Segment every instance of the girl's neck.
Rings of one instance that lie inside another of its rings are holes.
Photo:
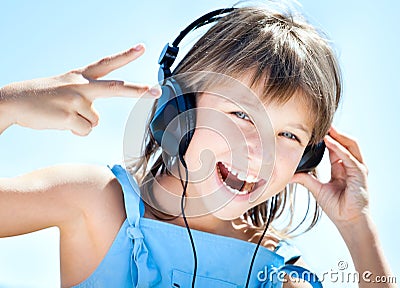
[[[145,212],[144,217],[158,220],[181,226],[185,226],[181,211],[181,203],[183,188],[181,182],[173,176],[168,175],[157,176],[151,185],[148,193],[152,193],[152,196],[146,195],[142,195],[145,203]],[[228,220],[222,220],[209,213],[204,213],[206,210],[200,198],[188,197],[184,203],[184,209],[187,221],[190,228],[206,232],[228,236],[236,232],[234,221]],[[160,211],[168,215],[177,216],[175,217],[165,217],[165,220],[151,211],[155,210]],[[189,185],[186,192],[189,196],[192,187]]]

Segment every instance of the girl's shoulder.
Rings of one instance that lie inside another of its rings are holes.
[[[105,166],[86,164],[61,164],[34,171],[31,176],[38,180],[39,185],[38,189],[52,193],[56,193],[60,197],[62,201],[66,201],[71,205],[86,211],[89,206],[94,205],[100,201],[108,201],[116,197],[122,199],[121,188],[113,173]]]
[[[9,193],[11,200],[15,195],[16,199],[21,195],[28,199],[32,207],[41,208],[48,213],[50,213],[49,208],[53,208],[55,214],[67,214],[74,211],[83,210],[99,201],[105,201],[111,198],[122,198],[120,185],[113,174],[108,168],[94,165],[80,164],[61,164],[38,169],[34,171],[14,177],[1,179],[1,190]],[[12,192],[21,192],[19,193],[10,193]],[[102,197],[97,197],[101,194]]]

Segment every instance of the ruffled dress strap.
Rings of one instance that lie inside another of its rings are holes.
[[[284,258],[284,260],[285,264],[292,263],[293,263],[298,260],[301,256],[301,252],[297,249],[298,248],[288,241],[284,240],[280,240],[277,246],[274,251],[276,253]]]
[[[276,248],[274,252],[284,258],[285,265],[281,266],[272,273],[272,283],[279,284],[273,287],[281,287],[283,280],[284,276],[287,275],[292,279],[297,278],[307,282],[311,284],[313,288],[323,288],[322,284],[315,273],[313,273],[307,269],[300,266],[289,264],[297,261],[301,256],[300,251],[290,242],[285,240],[281,240]]]
[[[140,190],[136,181],[129,172],[119,165],[114,165],[111,169],[121,185],[123,191],[127,220],[129,224],[126,230],[127,235],[133,242],[133,248],[131,258],[131,270],[132,280],[136,287],[151,287],[157,284],[161,279],[160,273],[144,241],[144,237],[140,228],[140,219],[143,215],[145,209],[144,204],[140,197]]]

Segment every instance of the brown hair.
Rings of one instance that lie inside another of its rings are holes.
[[[295,92],[300,91],[313,114],[313,129],[310,144],[314,144],[320,141],[328,131],[341,96],[341,78],[337,60],[326,36],[317,30],[298,15],[272,11],[262,7],[245,7],[236,9],[228,15],[222,18],[200,38],[176,68],[173,74],[180,75],[190,72],[205,71],[214,72],[240,79],[245,72],[251,76],[251,86],[263,87],[263,93],[260,97],[262,101],[269,101],[283,104],[291,98]],[[273,197],[266,202],[252,208],[243,215],[244,219],[256,227],[261,228],[265,225],[268,215],[267,208],[270,203],[274,206],[272,213],[273,220],[278,218],[288,211],[290,219],[288,224],[279,231],[281,236],[287,236],[293,221],[294,207],[294,185],[289,185],[286,189]],[[159,153],[160,149],[147,129],[145,137],[143,156],[130,168],[132,173],[136,173],[139,183],[144,185],[159,173],[168,173],[167,165]],[[211,84],[203,81],[184,81],[191,91],[205,91],[200,87],[192,87],[200,84],[206,86]],[[320,214],[320,210],[316,204],[313,218],[307,230],[315,226]],[[148,193],[151,202],[151,188],[142,185]],[[154,115],[155,109],[155,103],[150,116],[150,122]],[[152,163],[148,169],[149,160]]]

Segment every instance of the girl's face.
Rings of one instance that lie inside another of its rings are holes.
[[[235,219],[251,208],[263,202],[283,190],[293,176],[311,136],[312,126],[310,111],[304,102],[300,93],[295,93],[291,99],[284,104],[262,103],[259,99],[260,91],[246,91],[239,85],[235,84],[216,88],[210,93],[202,93],[197,100],[197,114],[196,129],[185,155],[189,173],[189,183],[188,197],[194,197],[201,200],[209,213],[223,220]]]

